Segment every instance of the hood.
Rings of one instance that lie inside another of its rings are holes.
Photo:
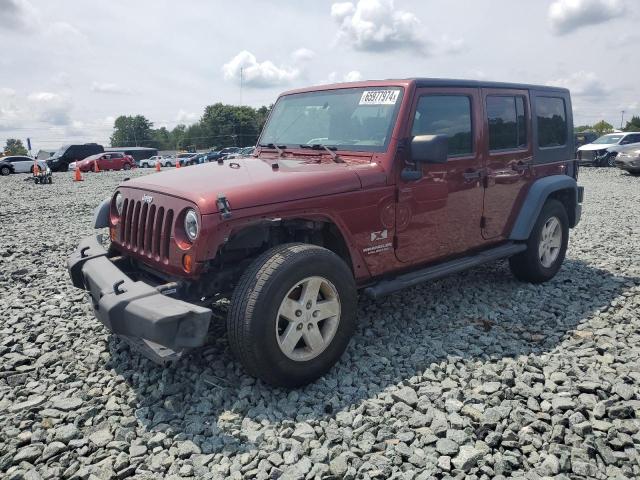
[[[618,144],[613,143],[615,144],[587,144],[582,146],[578,148],[578,151],[589,151],[606,150],[606,149],[616,145]]]
[[[357,190],[361,188],[359,177],[347,163],[311,163],[307,160],[291,159],[279,159],[276,170],[272,166],[277,160],[251,158],[222,163],[208,163],[149,175],[128,181],[124,187],[170,195],[188,200],[196,204],[203,215],[218,212],[217,201],[218,195],[224,194],[232,210],[334,194]]]

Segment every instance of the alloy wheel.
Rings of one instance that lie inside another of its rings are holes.
[[[276,324],[276,337],[278,345],[283,354],[295,361],[308,361],[318,356],[329,346],[335,335],[340,321],[341,305],[336,287],[328,280],[322,277],[314,276],[303,279],[291,288],[281,303]]]
[[[538,251],[540,261],[543,267],[548,268],[552,267],[560,252],[562,243],[562,229],[561,224],[558,218],[552,215],[545,223],[542,228]]]

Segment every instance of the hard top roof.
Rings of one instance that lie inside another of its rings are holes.
[[[543,91],[561,93],[570,93],[566,88],[541,85],[501,82],[479,80],[461,79],[431,78],[413,77],[415,78],[374,80],[369,80],[313,86],[287,91],[282,94],[289,94],[343,88],[357,88],[372,87],[395,86],[408,86],[413,83],[417,87],[446,87],[469,88],[519,89]]]

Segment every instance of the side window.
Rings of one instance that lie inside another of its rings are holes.
[[[422,97],[418,100],[411,136],[424,135],[434,135],[439,134],[448,135],[449,156],[467,155],[473,153],[471,111],[471,102],[469,96],[457,95],[431,95]]]
[[[563,146],[567,143],[567,128],[565,103],[564,99],[555,97],[537,97],[536,103],[538,136],[538,141],[541,148]]]
[[[489,129],[489,148],[491,151],[500,150],[519,149],[527,147],[527,130],[525,110],[525,98],[522,96],[504,96],[490,95],[486,97],[486,106]]]

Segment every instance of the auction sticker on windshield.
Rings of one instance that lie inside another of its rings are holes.
[[[370,91],[364,91],[362,95],[360,100],[359,105],[394,105],[399,97],[399,90],[374,90]]]

